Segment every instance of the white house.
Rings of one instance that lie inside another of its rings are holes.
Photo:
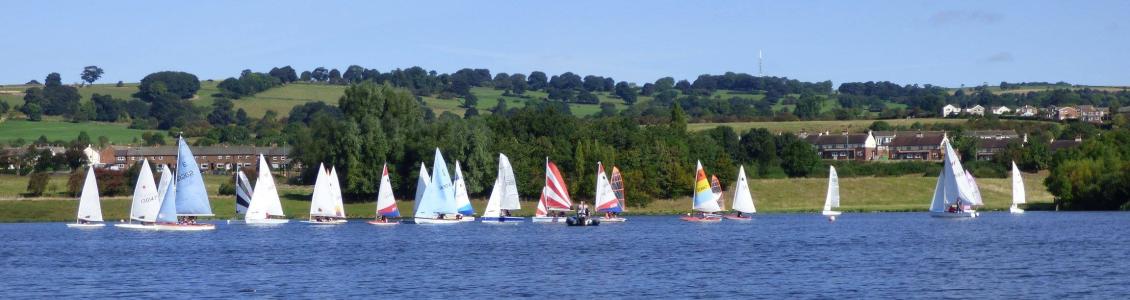
[[[942,117],[947,117],[953,115],[957,115],[961,113],[961,109],[956,106],[951,104],[948,104],[942,108]]]
[[[83,152],[86,157],[89,164],[95,166],[101,166],[101,157],[99,151],[92,148],[92,145],[88,145],[83,151]]]
[[[1024,117],[1035,117],[1038,113],[1039,112],[1037,108],[1029,105],[1024,105],[1016,110],[1016,114],[1019,116]]]
[[[992,114],[996,115],[1000,115],[1008,113],[1012,112],[1010,111],[1012,110],[1005,106],[995,106],[990,108],[990,110]]]
[[[965,110],[966,113],[969,114],[974,115],[983,116],[985,112],[985,108],[979,105],[976,105],[972,107]]]

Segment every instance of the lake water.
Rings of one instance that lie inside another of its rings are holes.
[[[811,214],[765,214],[748,223],[691,224],[669,217],[631,217],[627,223],[584,228],[542,224],[494,225],[483,224],[371,226],[358,219],[337,227],[312,226],[296,222],[275,228],[221,223],[214,232],[138,232],[109,227],[98,230],[70,230],[60,223],[0,224],[0,284],[5,298],[82,297],[86,298],[159,297],[245,298],[382,297],[386,298],[515,297],[540,298],[900,298],[1058,298],[1069,297],[1120,298],[1130,295],[1130,245],[1130,213],[1030,213],[1020,216],[992,212],[971,220],[932,219],[924,213],[846,214],[834,224]]]

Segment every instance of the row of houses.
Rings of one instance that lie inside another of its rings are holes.
[[[942,142],[949,139],[948,133],[943,131],[870,131],[866,133],[849,133],[845,131],[837,134],[826,132],[812,134],[802,131],[799,136],[812,144],[821,158],[831,160],[857,160],[861,161],[884,160],[920,160],[935,161],[943,159],[944,151]],[[1021,136],[1013,130],[964,131],[964,136],[980,139],[975,155],[978,160],[989,160],[998,153],[1005,150],[1010,143],[1017,142],[1023,144],[1028,142],[1026,135]],[[1052,151],[1068,147],[1078,146],[1082,139],[1053,141],[1050,147]]]
[[[201,170],[216,173],[233,170],[237,167],[254,167],[258,160],[258,155],[262,154],[273,170],[281,170],[300,169],[302,166],[287,156],[291,147],[219,146],[201,146],[192,148],[193,154]],[[84,150],[91,164],[115,170],[125,169],[145,159],[149,160],[151,164],[175,164],[177,157],[177,147],[173,146],[141,147],[133,147],[111,146],[101,150],[88,147]]]
[[[1012,115],[1021,117],[1036,118],[1041,118],[1060,121],[1071,120],[1079,120],[1084,122],[1101,123],[1108,118],[1109,113],[1109,108],[1103,107],[1097,107],[1090,105],[1068,106],[1061,107],[1051,106],[1042,109],[1030,105],[1026,105],[1012,109],[1006,106],[992,106],[987,109],[981,105],[977,105],[967,108],[960,108],[954,105],[950,104],[942,108],[942,117],[955,116],[961,114],[984,116],[986,112],[995,115]],[[1123,113],[1122,108],[1117,113]]]

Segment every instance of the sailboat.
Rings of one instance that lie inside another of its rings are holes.
[[[199,167],[191,151],[183,137],[178,137],[177,169],[175,178],[167,189],[158,217],[157,230],[189,231],[212,230],[216,228],[214,224],[196,223],[196,217],[213,215],[208,197]],[[165,207],[170,205],[164,202],[171,202],[172,211]]]
[[[237,170],[234,175],[235,189],[235,206],[237,214],[246,214],[247,209],[250,204],[254,191],[248,178],[242,170],[237,168]]]
[[[715,175],[711,175],[711,190],[714,196],[716,202],[718,202],[719,207],[719,211],[724,211],[725,209],[723,198],[723,192],[722,187],[719,180]]]
[[[245,215],[245,222],[248,224],[283,224],[289,221],[285,217],[274,180],[264,156],[260,153],[259,158],[258,176],[254,191],[248,208]]]
[[[562,223],[566,222],[565,212],[571,210],[572,202],[564,179],[561,175],[556,164],[546,158],[545,185],[543,188],[541,198],[544,206],[546,210],[546,215],[532,217],[532,222],[539,223]]]
[[[694,194],[692,200],[692,210],[700,212],[699,214],[689,214],[680,218],[685,221],[698,222],[719,222],[722,218],[715,213],[721,210],[710,184],[707,180],[706,174],[700,161],[696,165],[696,170],[694,190]]]
[[[510,216],[510,212],[520,209],[519,195],[516,184],[516,180],[510,163],[507,156],[500,153],[496,180],[482,217],[482,222],[487,223],[514,223],[524,221],[524,218]],[[544,209],[545,206],[538,205]]]
[[[418,211],[421,201],[424,192],[431,181],[431,178],[423,162],[421,162],[421,168],[419,172],[415,193],[413,207],[413,212]]]
[[[830,166],[827,192],[824,206],[822,211],[822,215],[827,216],[830,220],[834,220],[837,216],[841,215],[842,212],[831,210],[840,206],[840,197],[838,181],[838,176],[834,166]]]
[[[621,213],[627,210],[626,205],[626,198],[625,189],[622,176],[617,166],[613,166],[612,171],[612,175],[610,179],[610,184],[612,185],[613,191],[617,198],[620,204]]]
[[[740,166],[737,182],[735,186],[731,209],[738,213],[733,214],[729,214],[725,216],[726,219],[743,221],[752,219],[751,214],[756,213],[756,209],[754,205],[752,196],[749,189],[747,176],[744,170],[744,166]]]
[[[455,194],[456,204],[458,208],[458,212],[461,216],[458,220],[466,222],[473,221],[476,219],[472,215],[474,214],[474,210],[471,204],[467,190],[465,180],[461,170],[460,162],[456,159],[455,166],[455,171],[453,184],[455,189]]]
[[[72,228],[100,228],[105,226],[102,215],[100,206],[99,193],[94,171],[93,166],[89,166],[88,170],[80,197],[76,223],[70,223],[65,225]]]
[[[445,162],[439,149],[437,148],[434,155],[432,180],[427,186],[422,195],[417,209],[414,213],[413,223],[418,224],[448,224],[457,223],[461,217],[458,213],[458,208],[455,197],[455,190]]]
[[[937,182],[930,209],[930,216],[948,218],[972,218],[979,215],[972,207],[980,202],[975,197],[972,182],[963,168],[955,150],[947,139],[942,141],[945,148],[945,156],[942,170]]]
[[[1012,204],[1010,207],[1010,213],[1017,214],[1023,214],[1025,211],[1018,206],[1025,203],[1026,203],[1026,194],[1024,186],[1023,179],[1019,170],[1014,162],[1012,162]]]
[[[161,191],[156,184],[154,180],[151,168],[147,160],[144,160],[136,182],[130,212],[130,218],[128,223],[120,224],[115,224],[115,227],[133,229],[156,229],[155,222],[161,203]],[[162,185],[168,185],[172,180],[172,176],[167,172],[162,174]],[[133,223],[134,220],[142,223]]]
[[[382,176],[378,192],[376,206],[376,219],[368,222],[369,224],[378,225],[395,225],[399,222],[389,220],[392,218],[398,218],[400,215],[393,193],[390,181],[387,165],[387,162],[383,167]]]
[[[539,198],[538,204],[535,211],[534,218],[531,218],[532,222],[552,222],[553,218],[548,216],[548,211],[545,204],[546,202],[546,195],[549,191],[546,190],[549,188],[544,186]]]
[[[601,162],[598,162],[596,178],[596,190],[594,194],[594,200],[597,212],[604,212],[605,216],[601,217],[599,221],[606,222],[623,222],[627,220],[616,215],[622,211],[622,205],[619,197],[617,196],[614,188],[607,176]]]
[[[312,196],[309,217],[308,221],[302,221],[305,223],[323,225],[330,225],[346,223],[343,205],[341,203],[340,190],[334,190],[338,184],[336,182],[336,168],[328,172],[321,163],[316,171],[318,175],[316,179]]]

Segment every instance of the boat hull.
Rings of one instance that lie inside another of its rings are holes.
[[[368,224],[381,226],[396,225],[400,224],[400,222],[396,221],[388,220],[384,221],[378,220],[371,220],[367,222]]]
[[[537,223],[562,223],[566,222],[566,217],[532,217],[530,222]]]
[[[839,211],[824,211],[823,210],[822,215],[827,216],[839,216],[843,213]]]
[[[498,217],[480,217],[481,223],[520,223],[525,222],[525,218],[519,217],[513,217],[502,216]]]
[[[200,223],[202,224],[160,224],[154,225],[158,231],[196,231],[215,230],[216,226],[213,224]]]
[[[158,230],[157,226],[154,224],[145,225],[145,224],[130,223],[127,223],[123,224],[115,224],[115,227],[120,228],[126,229],[143,230]]]
[[[602,217],[598,218],[600,222],[610,222],[614,223],[625,222],[627,221],[627,219],[622,217]]]
[[[580,217],[574,216],[572,217],[567,217],[566,222],[567,226],[598,226],[601,222],[597,219],[589,217]]]
[[[460,218],[455,220],[457,220],[461,222],[472,222],[476,221],[476,217],[470,216],[463,216]]]
[[[979,215],[976,211],[972,210],[967,211],[951,212],[931,212],[930,215],[937,218],[974,218]]]
[[[404,223],[409,224],[452,224],[461,223],[461,220],[451,219],[443,219],[421,218],[416,218],[409,220],[405,221]]]
[[[735,214],[728,214],[730,215],[725,215],[724,218],[728,220],[743,221],[750,221],[752,220],[752,216],[747,214],[742,216],[738,216]]]
[[[269,219],[253,219],[243,221],[247,224],[252,225],[270,225],[285,224],[289,222],[289,219],[273,219],[267,218]]]
[[[105,223],[89,223],[85,224],[77,223],[69,223],[65,225],[69,228],[84,229],[96,229],[105,227]]]
[[[330,219],[332,220],[328,220],[318,221],[312,220],[302,221],[302,223],[306,223],[312,225],[337,225],[344,224],[348,222],[348,220],[344,219]]]
[[[689,222],[708,223],[720,222],[722,219],[722,217],[715,215],[709,215],[705,216],[684,216],[679,219]]]

